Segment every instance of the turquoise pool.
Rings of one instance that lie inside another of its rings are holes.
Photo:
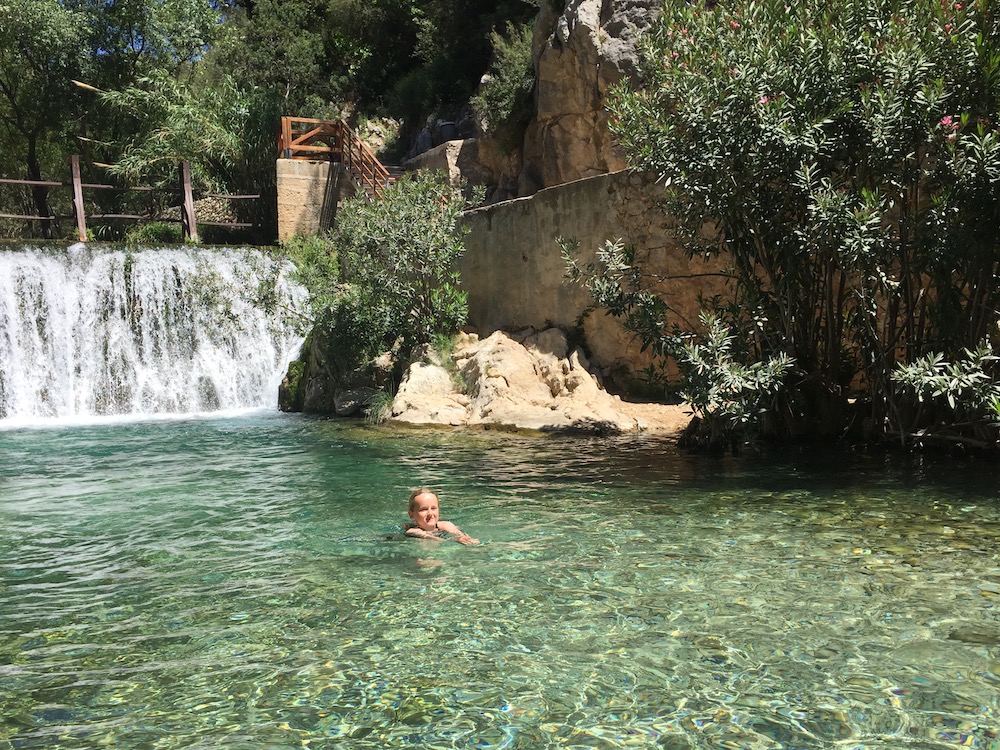
[[[1000,748],[1000,489],[994,467],[970,462],[869,456],[691,457],[650,438],[527,438],[496,434],[398,431],[339,421],[256,413],[239,417],[96,424],[0,432],[0,748],[845,748]],[[484,542],[478,547],[395,539],[410,489],[422,484],[439,490],[443,515]]]

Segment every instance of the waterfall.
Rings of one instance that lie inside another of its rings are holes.
[[[254,249],[209,249],[199,248],[134,249],[77,244],[66,248],[26,247],[0,251],[0,425],[108,416],[182,414],[276,407],[278,386],[288,364],[297,354],[302,341],[298,311],[304,309],[306,292],[288,279],[290,266]]]

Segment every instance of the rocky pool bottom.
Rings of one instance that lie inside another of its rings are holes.
[[[691,457],[651,438],[524,438],[505,435],[393,430],[266,413],[240,417],[0,431],[0,748],[808,748],[1000,748],[1000,498],[995,467],[915,458],[814,455]],[[443,515],[484,541],[478,548],[395,539],[409,489],[426,483],[440,491]]]

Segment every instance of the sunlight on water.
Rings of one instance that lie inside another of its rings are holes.
[[[258,414],[241,417],[0,431],[0,748],[183,747],[304,748],[1000,748],[1000,498],[990,467],[868,457],[693,459],[651,439],[526,439],[488,433],[402,432],[331,421]],[[398,539],[408,491],[424,483],[440,490],[442,515],[484,541],[479,547]]]

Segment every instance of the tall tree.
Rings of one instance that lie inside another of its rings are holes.
[[[271,93],[289,115],[314,116],[337,114],[346,106],[368,108],[379,100],[386,89],[411,66],[416,39],[414,20],[414,0],[280,0],[237,0],[229,10],[227,25],[228,34],[218,50],[221,65],[242,83],[259,87]]]
[[[57,140],[65,136],[67,128],[77,110],[79,95],[72,81],[83,76],[85,23],[81,15],[56,0],[33,0],[27,3],[0,2],[0,121],[5,132],[7,147],[19,154],[29,180],[42,181],[40,146],[48,139]],[[30,188],[35,210],[38,216],[51,216],[47,187],[36,185]],[[52,236],[52,222],[44,219],[42,225],[44,237]]]
[[[64,0],[86,19],[86,48],[93,61],[87,83],[107,92],[124,91],[130,88],[148,86],[153,81],[162,81],[170,88],[178,81],[182,85],[197,85],[199,64],[222,32],[222,9],[204,0]],[[80,134],[91,136],[94,141],[105,144],[102,160],[116,161],[122,146],[143,130],[151,114],[142,110],[124,111],[99,107],[99,98],[89,97],[89,106],[79,126]]]

